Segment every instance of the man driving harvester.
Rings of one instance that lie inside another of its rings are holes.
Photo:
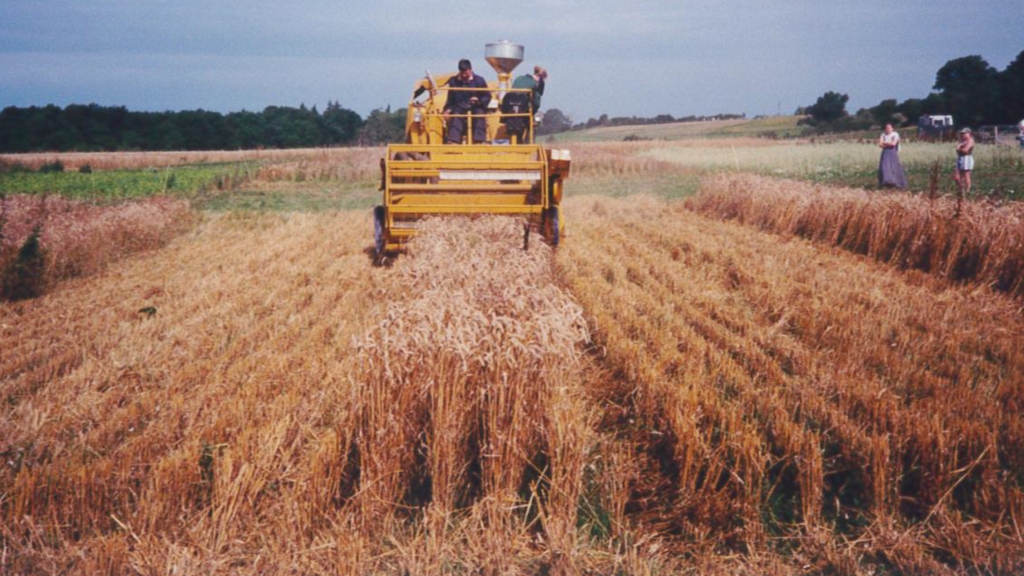
[[[458,65],[459,72],[448,80],[446,86],[454,89],[449,91],[443,112],[447,118],[448,130],[445,142],[449,144],[460,144],[466,131],[467,117],[472,123],[472,136],[471,143],[480,144],[487,142],[487,129],[485,116],[491,99],[491,94],[485,79],[473,72],[469,59],[461,59]],[[470,88],[481,88],[481,90],[467,90]]]

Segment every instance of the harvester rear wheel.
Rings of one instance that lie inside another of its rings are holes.
[[[379,262],[384,256],[386,244],[386,212],[384,206],[376,206],[373,211],[374,227],[375,257]]]

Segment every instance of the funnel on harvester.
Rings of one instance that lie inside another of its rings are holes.
[[[524,47],[505,40],[494,43],[490,43],[485,46],[485,58],[499,76],[499,84],[503,75],[507,79],[514,70],[523,60],[524,54]]]
[[[485,45],[485,58],[498,75],[498,95],[499,100],[503,98],[507,92],[510,85],[511,72],[523,61],[524,53],[524,47],[506,40]]]
[[[569,150],[550,150],[533,143],[533,109],[517,113],[503,112],[498,103],[506,94],[529,91],[510,88],[511,74],[524,58],[524,46],[505,40],[485,45],[485,59],[499,75],[497,83],[487,82],[492,95],[491,105],[485,114],[457,114],[448,109],[449,94],[462,90],[482,90],[478,88],[462,88],[448,83],[457,73],[433,76],[429,74],[418,83],[408,108],[405,144],[388,145],[386,157],[381,160],[383,204],[374,209],[375,254],[379,257],[402,250],[406,241],[416,234],[416,223],[426,216],[452,214],[497,214],[520,215],[553,245],[558,244],[563,226],[560,209],[563,181],[568,177],[571,163]],[[472,142],[472,130],[465,131],[467,143],[446,143],[448,119],[456,116],[466,118],[467,122],[486,122],[487,142]],[[528,120],[529,129],[523,143],[508,135],[504,122],[513,116]]]

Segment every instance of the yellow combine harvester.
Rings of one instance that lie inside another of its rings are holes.
[[[482,88],[454,88],[446,85],[454,73],[434,77],[428,73],[417,85],[408,109],[405,144],[389,145],[385,159],[381,159],[383,204],[374,208],[375,251],[378,257],[401,251],[405,242],[416,234],[416,221],[431,215],[459,214],[464,215],[493,214],[520,215],[553,245],[557,245],[564,226],[560,208],[564,180],[569,176],[571,160],[568,150],[548,150],[533,143],[534,109],[519,113],[502,112],[501,103],[506,94],[530,91],[511,89],[511,73],[523,59],[523,47],[506,41],[486,45],[485,57],[498,74],[498,83],[487,83],[492,98],[486,115],[458,115],[467,119],[465,142],[456,144],[445,144],[450,116],[443,114],[449,90],[471,90],[479,92]],[[505,121],[513,117],[528,119],[523,143],[507,133]],[[486,122],[487,143],[474,143],[471,122]]]

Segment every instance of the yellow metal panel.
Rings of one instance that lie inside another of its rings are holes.
[[[439,178],[443,181],[459,180],[486,181],[525,180],[538,181],[542,178],[539,170],[501,169],[487,169],[461,170],[441,169],[439,172]]]
[[[447,182],[435,184],[421,183],[399,184],[392,184],[390,187],[393,193],[409,192],[430,193],[438,194],[450,191],[485,192],[498,193],[517,193],[530,192],[536,184],[528,182],[522,183],[516,182],[512,183],[482,182]]]
[[[396,209],[411,206],[418,206],[428,210],[435,207],[458,206],[530,206],[538,209],[543,208],[535,202],[530,202],[530,196],[522,194],[403,194],[390,206]]]
[[[427,178],[438,177],[440,170],[437,168],[419,168],[414,170],[410,169],[398,169],[394,168],[389,171],[390,176],[393,178]]]
[[[426,206],[422,205],[402,206],[393,206],[388,209],[395,214],[415,214],[423,216],[453,214],[532,214],[540,212],[540,208],[534,205],[487,205],[483,204],[475,205],[466,204],[462,205],[446,205]]]

